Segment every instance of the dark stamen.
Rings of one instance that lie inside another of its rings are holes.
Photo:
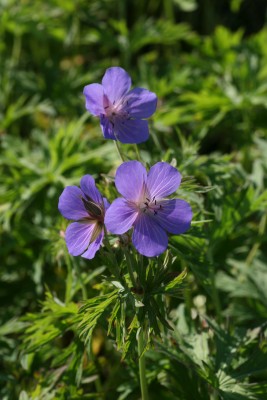
[[[100,206],[93,201],[90,197],[86,195],[86,199],[85,200],[82,196],[81,199],[83,203],[85,208],[89,214],[93,217],[100,217],[102,214],[102,210]]]
[[[159,208],[162,209],[162,205],[160,205]]]
[[[144,202],[145,205],[148,206],[149,206],[148,202]]]
[[[150,199],[148,198],[145,199],[149,202],[150,202]]]
[[[154,215],[157,215],[157,211],[155,209],[154,211]]]
[[[156,206],[156,199],[154,203]]]
[[[106,106],[106,107],[103,108],[105,109],[110,108],[108,107],[110,106]]]

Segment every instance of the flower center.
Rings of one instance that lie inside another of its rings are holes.
[[[151,199],[147,197],[140,203],[139,207],[142,212],[147,213],[151,213],[156,216],[157,215],[159,211],[163,210],[163,207],[161,203],[156,200],[155,196]]]
[[[107,99],[106,103],[107,103],[105,107],[104,106],[106,116],[110,121],[110,122],[114,124],[115,119],[121,118],[119,119],[123,120],[126,119],[130,119],[130,115],[128,109],[128,101],[125,99],[121,99],[116,102],[110,103]]]

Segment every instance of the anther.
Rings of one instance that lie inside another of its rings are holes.
[[[148,202],[144,202],[144,204],[148,207],[149,206]]]
[[[154,215],[157,215],[157,211],[155,209],[154,211]]]
[[[145,199],[149,202],[150,202],[150,199],[148,198]]]

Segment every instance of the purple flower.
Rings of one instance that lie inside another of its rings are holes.
[[[86,109],[95,116],[100,117],[100,122],[103,134],[106,139],[120,140],[123,143],[138,143],[146,141],[149,135],[148,122],[142,118],[148,118],[155,112],[157,103],[157,98],[155,94],[143,88],[137,88],[130,90],[131,84],[131,79],[125,70],[119,67],[112,67],[107,69],[102,80],[102,85],[97,83],[86,85],[83,92],[86,100]]]
[[[168,243],[168,238],[167,233],[178,234],[184,233],[190,226],[192,218],[192,213],[190,205],[186,201],[179,199],[166,199],[165,197],[176,191],[180,184],[181,180],[181,175],[176,169],[167,163],[163,162],[156,163],[147,174],[145,167],[139,161],[131,161],[123,163],[118,169],[116,173],[115,182],[117,189],[124,197],[116,199],[111,205],[106,213],[105,220],[106,227],[111,233],[122,234],[129,230],[132,226],[134,229],[132,239],[134,245],[140,254],[150,257],[157,256],[166,250]]]
[[[94,258],[95,254],[99,249],[102,243],[104,235],[104,220],[105,212],[109,206],[109,204],[106,199],[102,197],[95,185],[93,177],[89,175],[82,176],[80,183],[80,189],[76,186],[69,186],[64,189],[59,199],[58,209],[65,218],[76,221],[70,224],[66,230],[65,237],[69,253],[74,256],[82,255],[82,257],[89,259]]]

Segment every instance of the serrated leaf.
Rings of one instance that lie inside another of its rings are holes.
[[[99,319],[113,301],[115,301],[118,295],[117,290],[108,294],[96,297],[86,301],[79,311],[79,315],[81,316],[81,321],[79,325],[80,336],[84,339],[86,344],[89,341],[93,331]]]

